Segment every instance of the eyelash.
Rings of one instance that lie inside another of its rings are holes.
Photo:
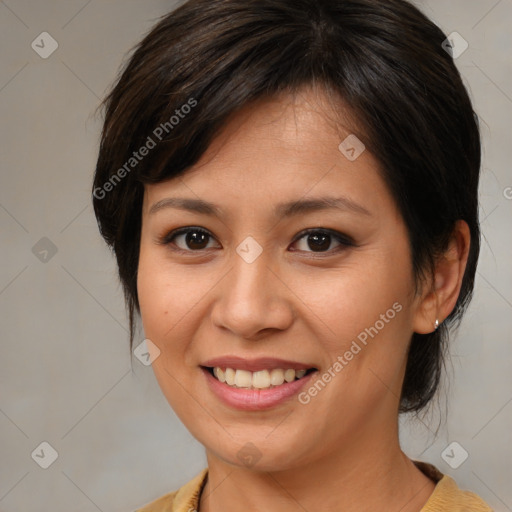
[[[324,228],[310,228],[299,233],[292,242],[294,244],[307,236],[311,234],[318,234],[328,236],[337,241],[341,246],[334,250],[322,251],[296,251],[299,252],[304,252],[319,255],[325,254],[329,256],[342,250],[347,247],[352,247],[356,245],[352,239],[346,235],[336,231]],[[179,253],[189,255],[195,253],[202,253],[207,249],[191,250],[181,249],[174,244],[173,240],[178,236],[192,232],[199,233],[206,235],[209,237],[214,238],[210,232],[202,228],[196,227],[186,227],[177,229],[167,234],[159,240],[159,243],[163,245],[169,246],[173,245],[172,250]]]

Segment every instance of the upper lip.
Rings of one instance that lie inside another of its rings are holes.
[[[251,359],[246,359],[236,356],[227,355],[207,360],[202,363],[202,366],[209,367],[216,367],[238,369],[256,372],[254,371],[277,369],[302,369],[307,370],[315,367],[310,364],[306,364],[295,361],[281,359],[269,357],[263,357]]]

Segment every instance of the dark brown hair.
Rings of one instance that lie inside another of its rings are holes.
[[[93,188],[93,203],[101,234],[115,253],[130,319],[130,348],[133,343],[135,316],[138,311],[137,276],[144,183],[156,183],[180,175],[197,162],[230,115],[254,100],[282,93],[294,93],[309,85],[320,85],[333,92],[353,112],[361,128],[357,135],[381,164],[383,176],[401,212],[408,229],[414,270],[418,285],[433,268],[436,257],[446,246],[458,218],[467,221],[471,235],[469,258],[456,308],[435,333],[412,335],[401,399],[401,411],[419,411],[432,399],[439,384],[449,326],[458,324],[472,293],[480,244],[478,213],[478,188],[481,153],[478,121],[465,88],[451,56],[441,47],[446,35],[413,5],[403,0],[190,0],[163,17],[136,47],[103,104],[105,117]]]

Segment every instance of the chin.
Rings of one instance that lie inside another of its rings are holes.
[[[252,436],[246,432],[242,436],[231,438],[227,433],[223,441],[219,444],[219,439],[199,440],[206,448],[208,456],[212,456],[240,469],[246,469],[257,472],[277,472],[296,468],[307,463],[311,456],[311,451],[305,451],[306,448],[301,440],[294,441],[289,438],[287,443],[278,438],[271,440],[267,432]]]

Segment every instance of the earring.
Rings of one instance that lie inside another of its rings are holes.
[[[435,328],[435,330],[436,332],[439,326],[439,320],[436,318],[434,326]]]

